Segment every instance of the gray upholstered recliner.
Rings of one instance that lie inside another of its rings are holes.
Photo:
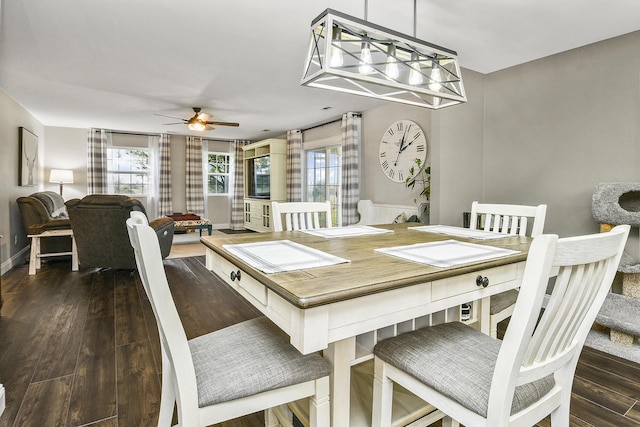
[[[130,216],[130,211],[140,211],[146,214],[143,204],[138,200],[126,196],[97,194],[87,196],[82,199],[74,199],[67,201],[66,205],[77,246],[80,268],[89,268],[136,269],[136,264],[133,249],[130,243],[126,227],[126,221]],[[156,231],[160,244],[162,258],[166,258],[170,253],[174,232],[174,221],[166,216],[149,222],[149,225]]]
[[[28,196],[18,198],[17,201],[20,211],[24,228],[27,235],[39,234],[45,231],[71,228],[70,223],[62,196],[55,192],[48,191],[34,193]],[[61,236],[41,239],[41,253],[71,252],[71,238],[68,236]]]

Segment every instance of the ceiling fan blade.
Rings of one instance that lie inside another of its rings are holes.
[[[211,125],[224,126],[231,126],[238,127],[239,125],[239,123],[227,122],[221,122],[211,121],[207,121],[206,123]]]
[[[174,123],[165,123],[162,125],[181,125],[185,123],[183,122],[178,122]]]
[[[176,119],[186,121],[185,119],[178,117],[171,116],[160,114],[154,113],[154,115],[164,117]]]
[[[215,129],[214,127],[209,125],[210,124],[206,124],[205,126],[205,130],[208,131]]]

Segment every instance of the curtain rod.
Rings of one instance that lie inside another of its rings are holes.
[[[159,136],[162,134],[158,133],[141,133],[137,132],[121,131],[106,129],[102,129],[94,128],[94,132],[99,132],[103,130],[110,133],[127,135],[148,136]]]
[[[94,132],[99,132],[103,130],[110,133],[127,135],[148,136],[161,136],[161,133],[144,133],[124,131],[119,131],[107,129],[102,129],[94,128]],[[200,137],[202,140],[209,141],[227,142],[229,143],[233,141],[228,139],[219,139],[208,137]],[[172,135],[185,137],[190,136],[194,135],[188,135],[172,133],[167,133],[167,135]]]
[[[302,132],[306,131],[320,127],[337,122],[341,121],[342,119],[342,117],[339,118],[328,122],[327,122],[310,127],[305,129],[301,129]],[[356,116],[361,117],[362,115],[362,113],[358,112],[356,113],[352,113]]]

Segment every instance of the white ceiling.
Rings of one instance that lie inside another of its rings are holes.
[[[209,138],[254,140],[283,134],[287,129],[306,128],[335,119],[347,111],[362,111],[381,104],[376,100],[299,86],[311,20],[328,7],[364,19],[365,0],[199,0],[0,0],[0,87],[46,126],[85,128],[95,127],[127,131],[189,133],[184,125],[164,126],[174,121],[154,114],[190,118],[193,106],[201,107],[218,121],[240,122],[239,128],[219,127],[202,135]],[[488,73],[640,29],[640,0],[417,0],[416,37],[457,51],[462,68]],[[368,21],[408,34],[413,34],[413,0],[368,0]]]

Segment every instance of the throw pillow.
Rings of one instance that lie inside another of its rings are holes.
[[[407,222],[407,217],[405,212],[403,212],[397,216],[396,217],[393,222],[394,223],[402,223]]]

